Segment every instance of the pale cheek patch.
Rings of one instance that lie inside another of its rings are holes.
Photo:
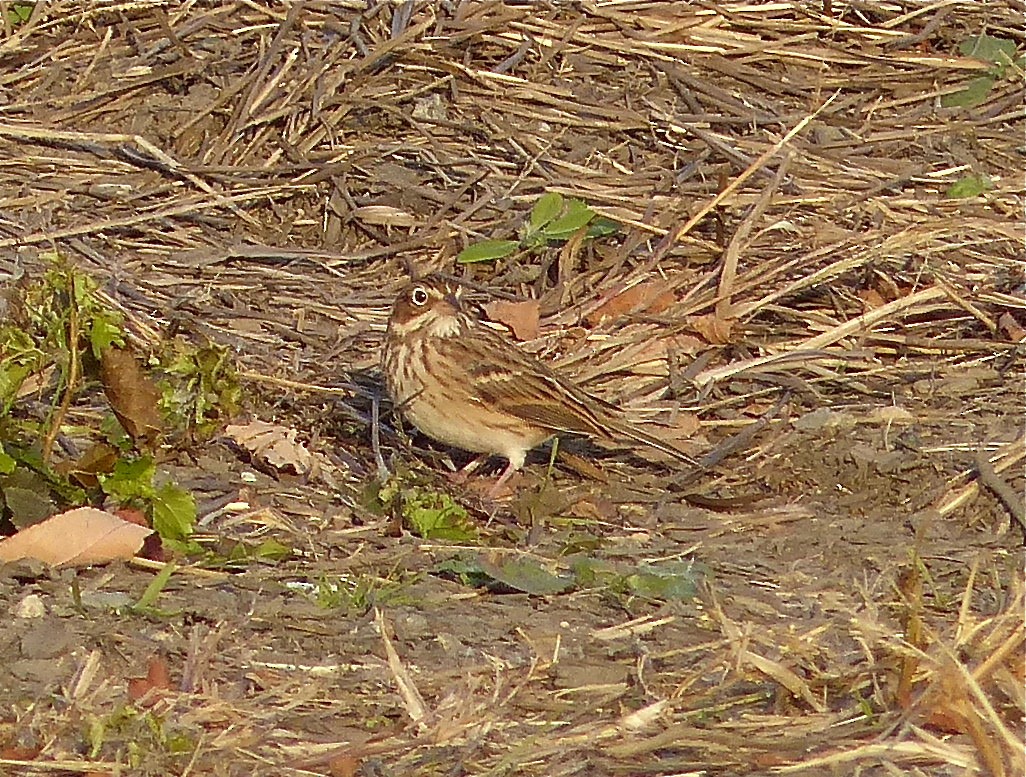
[[[430,337],[448,338],[456,336],[460,334],[462,330],[461,322],[456,316],[441,316],[431,319],[424,327],[424,334]]]

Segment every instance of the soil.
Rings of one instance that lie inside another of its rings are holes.
[[[535,11],[513,3],[454,21],[449,4],[266,7],[78,9],[62,5],[20,43],[6,36],[26,80],[7,84],[7,199],[0,269],[37,268],[54,246],[92,276],[129,317],[136,344],[212,341],[229,347],[246,393],[245,415],[294,431],[319,464],[302,475],[271,465],[220,430],[209,443],[166,445],[160,470],[198,497],[197,541],[221,557],[246,550],[241,562],[213,568],[185,555],[151,606],[138,606],[161,564],[120,563],[71,571],[24,562],[0,567],[0,774],[493,775],[1020,774],[1023,532],[1008,504],[976,479],[979,451],[996,456],[1022,447],[1023,354],[1002,314],[1021,322],[1021,175],[957,214],[933,196],[932,172],[972,160],[1021,160],[1021,86],[999,84],[979,124],[916,101],[905,113],[890,102],[932,91],[935,76],[902,60],[934,50],[889,48],[842,88],[827,74],[815,101],[800,56],[751,60],[734,48],[686,49],[671,63],[614,4]],[[536,452],[500,502],[482,497],[503,462],[494,461],[460,485],[447,476],[468,458],[400,428],[381,393],[377,351],[389,306],[410,262],[458,273],[490,295],[541,298],[541,337],[525,345],[636,415],[648,409],[697,456],[715,455],[698,477],[643,451],[566,440],[551,467],[548,447]],[[838,87],[852,104],[803,140],[743,251],[731,331],[722,340],[696,317],[713,314],[720,259],[772,177],[758,176],[680,242],[664,239]],[[558,247],[511,262],[457,268],[452,257],[469,240],[513,235],[544,188],[582,197],[636,228],[574,254]],[[851,369],[810,361],[698,385],[694,374],[799,344],[864,312],[908,296],[925,272],[953,285],[952,297],[887,318],[844,341]],[[373,433],[376,409],[382,462],[404,488],[449,494],[470,513],[476,540],[422,539],[402,519],[400,502],[381,504]],[[769,42],[811,23],[803,13],[727,12],[707,7],[722,32]],[[673,294],[667,311],[635,308],[587,318],[619,282],[642,278]],[[575,583],[555,594],[478,574],[521,558]],[[743,101],[780,119],[765,136],[747,124],[692,116]],[[980,10],[957,7],[929,44],[948,57],[961,28],[978,31]],[[867,247],[876,254],[851,271],[803,285],[815,269]],[[573,42],[581,23],[618,40],[621,51]],[[642,3],[698,25],[691,35],[713,35],[704,15]],[[848,38],[808,49],[816,57],[862,50]],[[920,26],[886,27],[884,5],[858,24],[913,35]],[[509,106],[491,92],[523,41],[525,55],[508,69]],[[1025,488],[1021,460],[999,475],[1017,496]],[[831,244],[816,267],[785,263]],[[94,389],[71,418],[88,419],[100,400]],[[929,116],[938,131],[898,147]],[[674,134],[667,111],[706,135]],[[256,555],[270,540],[290,551],[284,559]],[[352,52],[333,64],[325,35]],[[1011,27],[995,4],[992,35]],[[967,681],[993,655],[1000,669]],[[878,85],[904,74],[905,92]],[[419,23],[450,24],[441,38]]]

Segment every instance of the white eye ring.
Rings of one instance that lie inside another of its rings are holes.
[[[418,306],[422,306],[426,304],[429,297],[427,292],[422,286],[417,286],[411,291],[410,298],[414,305]]]

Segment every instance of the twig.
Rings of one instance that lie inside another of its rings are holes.
[[[1023,502],[1021,494],[1017,494],[1011,486],[1003,479],[999,477],[991,465],[986,453],[978,450],[974,459],[980,482],[994,493],[1003,504],[1010,514],[1020,525],[1022,529],[1026,532],[1026,506]]]
[[[376,395],[372,397],[371,414],[372,419],[371,426],[371,439],[372,449],[378,471],[378,480],[384,482],[389,477],[390,473],[382,455],[380,443],[380,398]]]
[[[67,270],[69,305],[68,306],[69,314],[67,347],[69,355],[68,360],[68,369],[64,394],[42,443],[41,455],[44,462],[49,463],[53,445],[59,433],[62,424],[70,408],[71,402],[79,376],[80,366],[78,348],[79,335],[77,297],[74,270]]]
[[[745,170],[713,198],[699,209],[676,233],[675,238],[678,242],[714,208],[726,199],[749,178],[765,165],[768,160],[783,148],[836,99],[841,92],[837,91],[818,108],[799,122],[780,140],[764,152]]]

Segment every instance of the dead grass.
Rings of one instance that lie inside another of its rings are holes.
[[[104,280],[110,301],[130,314],[136,341],[152,346],[173,333],[231,344],[252,383],[255,414],[298,424],[337,467],[329,483],[275,483],[272,507],[210,521],[209,531],[289,536],[312,569],[427,570],[446,550],[413,545],[361,510],[359,491],[374,475],[364,374],[373,373],[387,308],[408,264],[453,272],[453,256],[470,241],[511,237],[544,190],[578,197],[625,227],[619,239],[567,245],[514,263],[459,269],[482,289],[541,299],[542,335],[529,344],[632,412],[686,428],[683,418],[701,419],[694,447],[730,453],[730,438],[752,428],[752,439],[697,490],[710,497],[750,496],[759,481],[773,500],[703,513],[665,495],[665,479],[627,512],[602,513],[613,492],[591,497],[589,519],[609,544],[648,556],[694,548],[716,572],[699,605],[619,608],[595,590],[507,605],[450,583],[421,592],[430,628],[399,606],[334,624],[314,609],[293,611],[283,588],[304,566],[240,576],[238,598],[207,616],[195,600],[221,595],[198,575],[167,594],[198,620],[126,620],[99,613],[52,682],[49,703],[16,699],[0,724],[0,742],[35,744],[39,756],[25,760],[6,747],[0,766],[19,774],[75,773],[286,774],[994,774],[1023,774],[1023,594],[1015,496],[1023,491],[1023,79],[1014,67],[974,109],[939,107],[987,66],[956,51],[961,40],[983,32],[1023,44],[1021,3],[724,3],[591,2],[567,4],[305,2],[292,4],[38,3],[28,23],[6,26],[0,45],[0,272],[17,278],[55,249]],[[193,750],[177,762],[147,723],[109,723],[140,654],[166,644],[190,679],[153,702],[165,728],[188,732]],[[869,477],[876,460],[827,476],[809,462],[877,437],[919,468]],[[948,199],[945,189],[970,173],[990,176],[992,189],[972,199]],[[145,587],[146,574],[123,569],[93,586]],[[767,563],[794,537],[827,550]],[[81,731],[107,719],[106,744],[90,754]],[[809,429],[833,440],[803,455]],[[60,577],[36,584],[62,602]],[[628,306],[609,303],[645,283]],[[181,472],[208,465],[180,455]],[[151,735],[135,763],[129,745]],[[501,528],[496,544],[525,537]],[[233,468],[203,476],[231,481]]]

